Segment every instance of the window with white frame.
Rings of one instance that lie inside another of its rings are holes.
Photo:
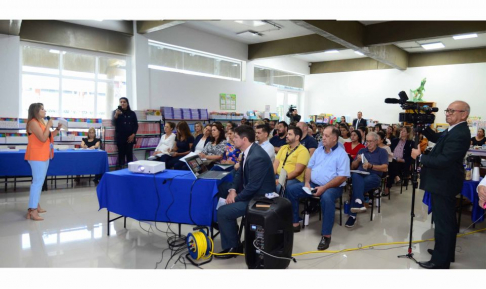
[[[232,80],[241,81],[242,77],[242,61],[217,55],[207,53],[190,49],[175,46],[149,40],[149,68],[153,69],[177,72],[196,75]]]
[[[73,118],[110,118],[110,111],[118,106],[118,99],[126,96],[126,75],[127,65],[125,57],[82,51],[62,49],[42,45],[23,43],[21,47],[22,67],[21,117],[26,118],[30,104],[36,102],[43,103],[48,115]]]
[[[258,66],[254,66],[254,81],[256,82],[278,87],[283,89],[298,90],[303,90],[304,86],[304,75],[301,75],[293,73],[277,70]]]

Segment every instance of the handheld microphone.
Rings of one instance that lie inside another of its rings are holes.
[[[122,110],[122,106],[118,106],[118,110],[122,111],[120,110]]]
[[[51,120],[50,119],[50,116],[46,116],[47,121]]]
[[[391,98],[386,98],[385,101],[385,103],[393,104],[398,103],[400,103],[400,100],[399,99]]]

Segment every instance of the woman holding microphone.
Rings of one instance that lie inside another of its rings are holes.
[[[128,163],[133,161],[133,147],[136,141],[135,137],[138,130],[138,122],[136,114],[131,110],[128,99],[122,96],[119,100],[119,104],[118,108],[113,112],[113,116],[112,123],[115,127],[115,138],[118,150],[118,167],[123,168],[125,164],[125,156]]]
[[[42,103],[34,103],[29,106],[26,130],[28,134],[28,142],[25,157],[31,167],[33,180],[30,190],[29,206],[27,218],[37,221],[42,221],[43,219],[38,214],[47,212],[40,207],[39,202],[42,188],[47,172],[49,164],[49,160],[53,158],[54,154],[53,146],[52,145],[54,137],[60,132],[61,124],[51,133],[50,129],[53,125],[52,120],[48,120],[47,125],[44,121],[46,114]]]

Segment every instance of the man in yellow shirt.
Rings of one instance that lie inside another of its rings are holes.
[[[297,127],[290,127],[286,136],[287,144],[281,147],[277,155],[273,164],[275,174],[277,179],[283,167],[287,173],[287,186],[298,183],[303,183],[304,179],[305,170],[310,158],[309,152],[305,146],[300,144],[301,139],[303,134],[301,129]],[[280,187],[277,183],[277,193],[280,193]]]

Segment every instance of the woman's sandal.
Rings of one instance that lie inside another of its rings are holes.
[[[38,213],[46,213],[47,211],[41,208],[39,204],[37,208]]]
[[[30,219],[36,221],[40,221],[45,220],[37,214],[38,215],[34,215],[34,212],[38,210],[36,209],[30,209],[29,207],[28,212],[28,213],[26,217],[28,219]]]

